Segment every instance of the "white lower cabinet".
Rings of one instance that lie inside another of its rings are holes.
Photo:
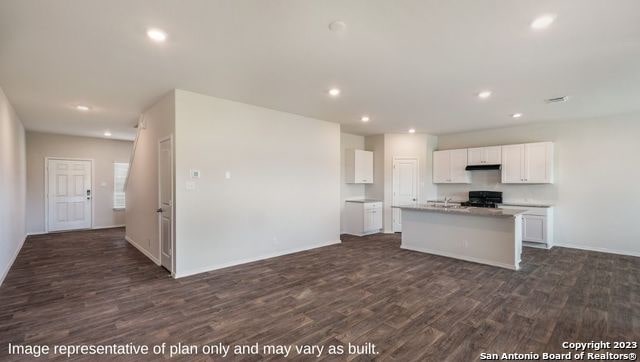
[[[522,241],[529,246],[535,246],[547,248],[551,248],[553,245],[553,207],[541,207],[509,205],[510,206],[503,205],[499,208],[508,209],[526,210],[522,217]]]
[[[533,242],[540,243],[546,243],[546,219],[544,216],[532,215],[528,215],[524,214],[522,219],[523,221],[523,241]]]
[[[354,235],[361,236],[380,232],[383,226],[382,207],[382,202],[377,202],[347,201],[345,207],[345,218],[344,233]]]

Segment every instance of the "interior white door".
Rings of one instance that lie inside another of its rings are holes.
[[[393,163],[393,205],[411,205],[417,203],[418,167],[418,163],[416,159],[395,159]],[[401,210],[393,207],[393,232],[401,232]]]
[[[47,215],[48,223],[48,231],[59,231],[92,228],[92,191],[91,182],[92,168],[91,161],[77,160],[49,159],[47,163],[48,193],[47,199],[48,207]]]
[[[171,272],[173,272],[173,148],[172,139],[167,139],[160,142],[159,147],[159,168],[158,173],[159,181],[159,206],[157,210],[159,216],[161,251],[161,265]]]

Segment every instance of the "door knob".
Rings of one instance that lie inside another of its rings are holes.
[[[159,208],[155,211],[158,213],[162,213],[163,211],[163,209],[161,208]]]

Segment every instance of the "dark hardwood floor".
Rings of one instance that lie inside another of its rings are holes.
[[[525,248],[521,271],[517,272],[399,249],[399,235],[377,235],[361,238],[344,236],[342,244],[312,250],[175,280],[124,241],[122,228],[29,237],[0,290],[0,360],[19,360],[25,357],[7,356],[7,344],[107,344],[116,343],[155,344],[163,342],[193,344],[307,344],[338,345],[375,343],[379,352],[377,360],[466,361],[478,359],[480,352],[567,352],[560,348],[561,341],[640,341],[640,258],[559,248],[549,251]],[[370,356],[342,356],[335,359],[369,360]],[[183,359],[207,360],[204,356]],[[262,356],[243,357],[255,361]]]

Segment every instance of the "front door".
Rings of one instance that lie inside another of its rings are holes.
[[[92,165],[91,161],[87,160],[48,159],[47,166],[47,183],[48,187],[47,204],[47,231],[60,231],[80,229],[87,229],[92,227],[92,189],[91,185]]]
[[[167,139],[160,142],[159,147],[159,206],[158,210],[160,227],[161,265],[171,272],[173,272],[173,181],[173,150],[172,139]]]
[[[417,203],[418,166],[417,159],[395,159],[393,163],[393,205],[413,205]],[[393,232],[401,232],[401,209],[393,208]]]

